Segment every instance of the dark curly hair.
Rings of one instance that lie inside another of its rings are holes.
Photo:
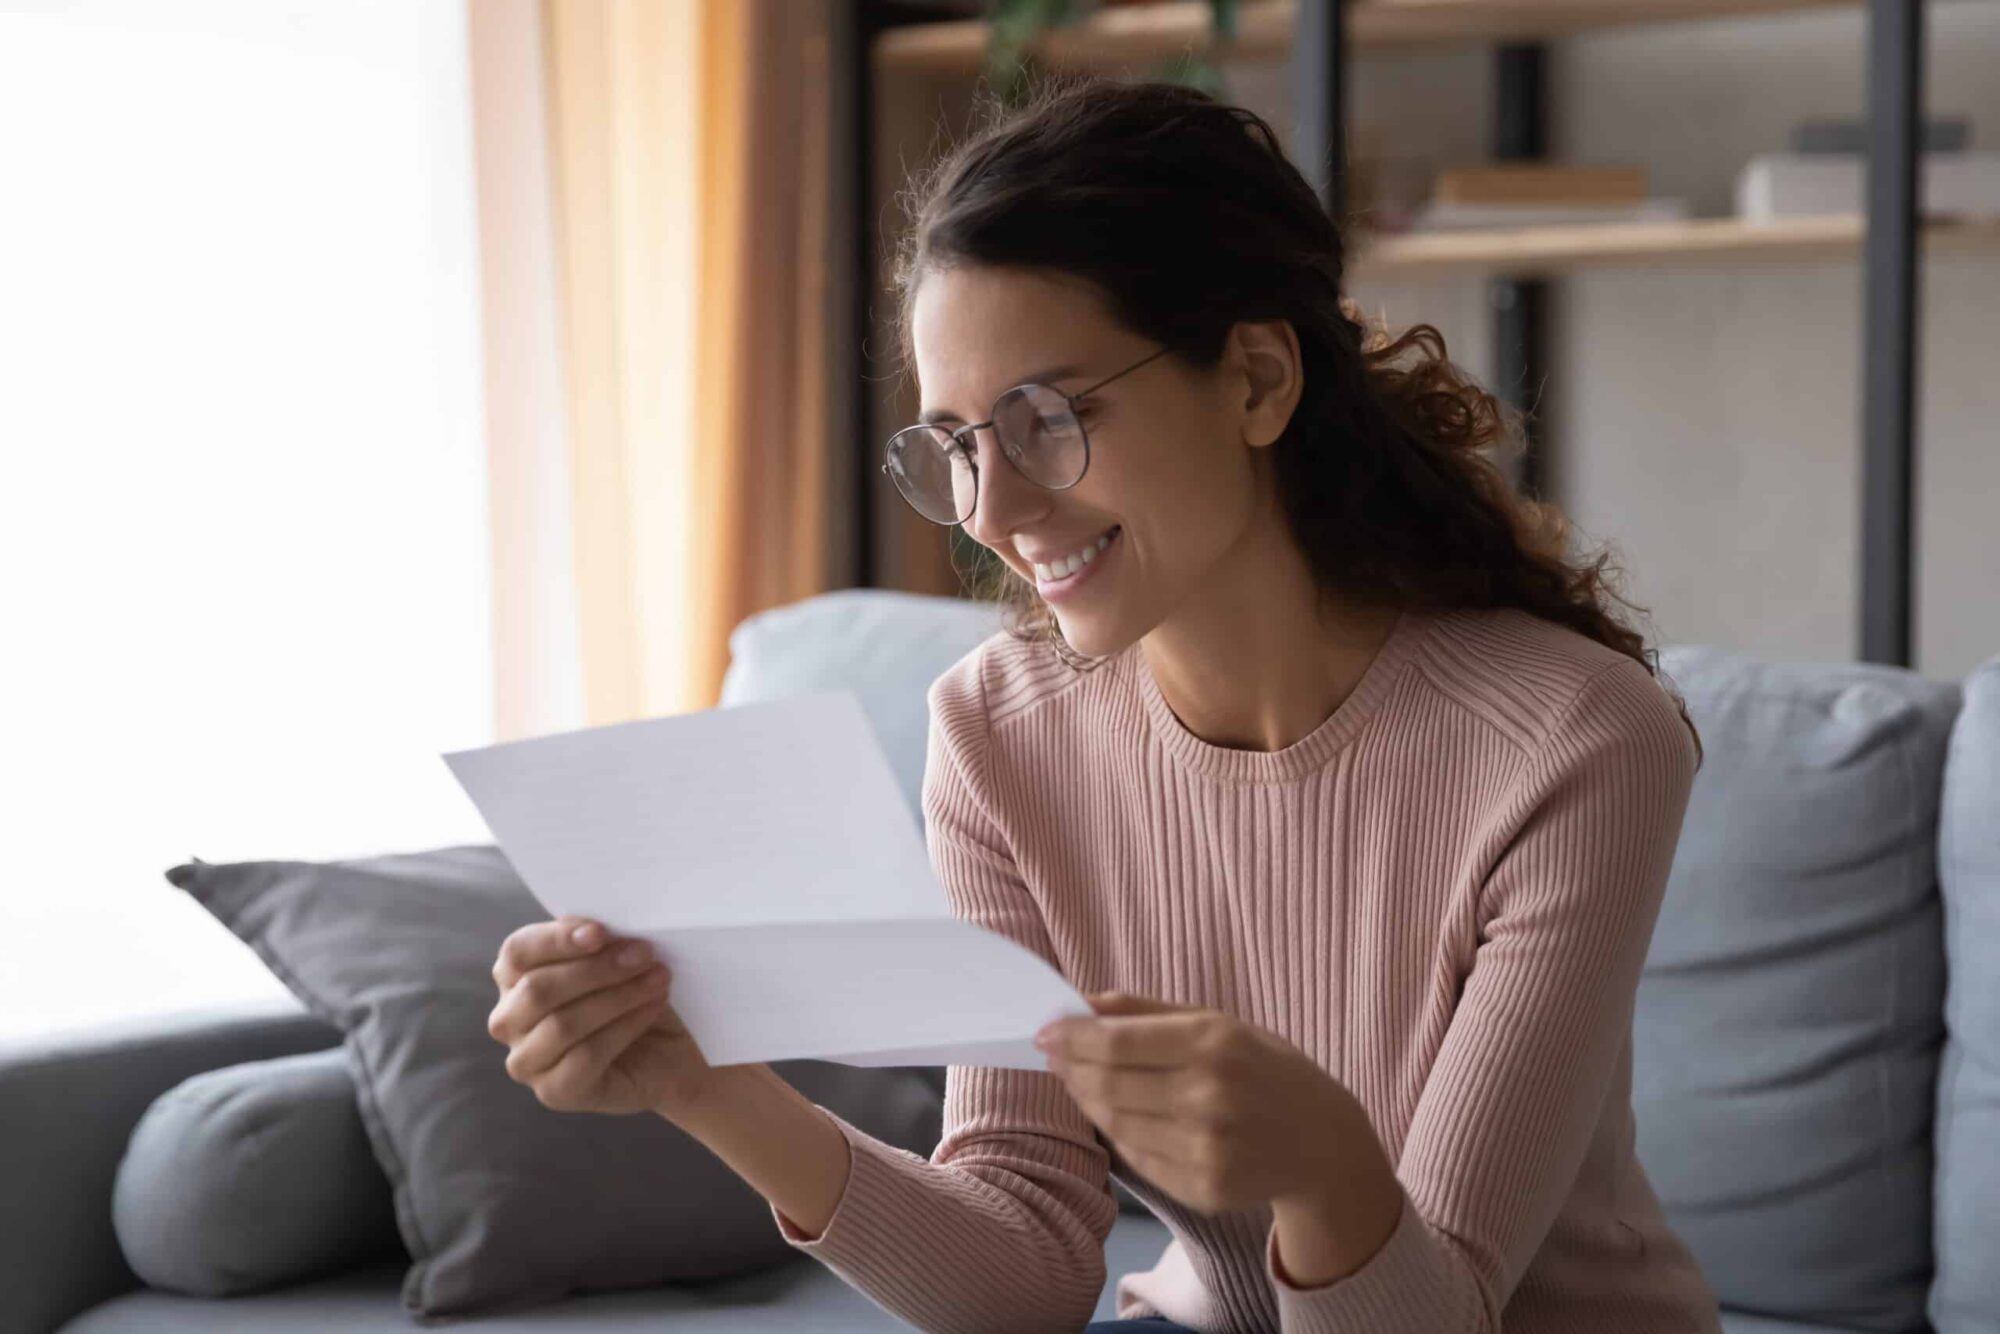
[[[1285,518],[1320,587],[1364,603],[1438,610],[1513,607],[1553,621],[1636,659],[1658,679],[1657,654],[1609,608],[1622,598],[1608,552],[1574,564],[1565,553],[1571,528],[1557,507],[1520,495],[1492,459],[1496,448],[1519,449],[1523,416],[1451,363],[1437,328],[1417,323],[1395,338],[1367,325],[1340,291],[1346,246],[1340,229],[1261,116],[1189,87],[1086,76],[1045,76],[1011,111],[988,96],[981,125],[907,184],[901,198],[908,222],[895,263],[903,374],[914,365],[910,314],[923,275],[962,264],[1040,268],[1080,276],[1103,295],[1114,318],[1200,368],[1218,364],[1230,328],[1239,321],[1289,320],[1304,361],[1302,395],[1290,423],[1270,449]],[[1098,665],[1076,654],[1031,584],[996,559],[959,573],[973,595],[1005,604],[1007,629],[1019,638],[1045,643],[1077,671]],[[1663,681],[1694,738],[1699,758],[1701,741],[1681,696]]]

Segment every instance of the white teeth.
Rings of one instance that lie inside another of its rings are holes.
[[[1112,540],[1113,532],[1108,530],[1091,545],[1079,552],[1049,564],[1032,563],[1032,567],[1038,579],[1052,581],[1066,577],[1094,559]]]

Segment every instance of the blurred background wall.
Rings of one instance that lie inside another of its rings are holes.
[[[1786,658],[1852,659],[1857,643],[1862,268],[1857,257],[1676,261],[1578,270],[1554,280],[1549,375],[1539,408],[1552,443],[1551,497],[1565,506],[1587,544],[1610,543],[1624,555],[1629,596],[1652,611],[1652,631],[1667,642],[1708,642]],[[1644,26],[1565,37],[1549,44],[1550,157],[1645,165],[1654,194],[1687,197],[1696,216],[1732,213],[1735,176],[1751,154],[1782,150],[1795,123],[1864,115],[1865,16],[1860,5],[1779,15]],[[1934,256],[1920,263],[1916,668],[1945,678],[1962,675],[2000,645],[2000,553],[1989,517],[2000,497],[1999,256],[1990,246]],[[1494,88],[1492,50],[1473,46],[1357,53],[1349,105],[1355,150],[1436,166],[1486,159]],[[1970,118],[1972,148],[2000,148],[2000,6],[1985,0],[1931,0],[1927,48],[1928,114]],[[1412,283],[1350,282],[1350,295],[1394,326],[1434,322],[1455,359],[1485,379],[1493,374],[1486,282],[1473,276]],[[900,73],[884,81],[878,190],[889,190],[898,154],[919,155],[939,123],[960,124],[966,104],[961,78]],[[939,539],[897,515],[887,496],[879,558],[895,579],[943,591],[954,582],[939,566]],[[1226,64],[1228,92],[1289,135],[1294,113],[1288,64],[1275,60]],[[911,411],[908,395],[884,389],[878,402],[885,422]]]

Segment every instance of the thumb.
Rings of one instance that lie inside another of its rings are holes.
[[[1157,1013],[1164,1013],[1187,1008],[1161,999],[1115,990],[1087,993],[1085,998],[1091,1005],[1095,1013],[1119,1015]]]

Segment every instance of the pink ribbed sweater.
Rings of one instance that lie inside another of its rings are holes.
[[[1308,736],[1275,753],[1216,747],[1187,730],[1164,700],[1136,644],[1084,674],[1002,634],[990,638],[934,682],[923,806],[932,859],[957,913],[1037,950],[1083,992],[1118,989],[1221,1010],[1280,1035],[1316,1060],[1363,1104],[1404,1188],[1401,1220],[1383,1248],[1357,1271],[1321,1288],[1297,1289],[1275,1272],[1269,1206],[1206,1216],[1178,1204],[1131,1170],[1048,1072],[949,1066],[942,1139],[929,1159],[883,1144],[829,1111],[851,1146],[851,1172],[826,1230],[810,1239],[773,1208],[779,1232],[888,1311],[925,1331],[1080,1330],[1106,1281],[1103,1240],[1116,1218],[1108,1170],[1167,1223],[1173,1238],[1154,1268],[1118,1279],[1119,1316],[1162,1315],[1201,1331],[1398,1334],[1572,1334],[1694,1334],[1719,1330],[1716,1301],[1636,1161],[1630,1093],[1632,1005],[1695,770],[1694,747],[1672,701],[1639,663],[1551,622],[1512,610],[1404,613],[1348,698]]]

